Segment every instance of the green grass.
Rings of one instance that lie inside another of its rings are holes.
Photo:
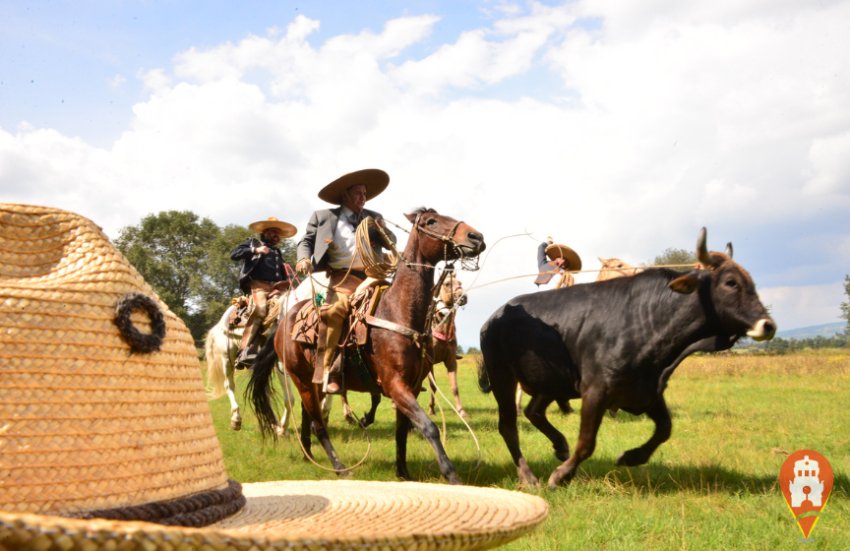
[[[665,394],[673,416],[673,437],[659,448],[647,465],[634,468],[618,467],[613,463],[622,451],[642,444],[652,432],[652,422],[623,413],[603,421],[595,453],[570,484],[555,491],[533,490],[550,504],[550,516],[534,533],[509,544],[504,549],[541,550],[570,549],[847,549],[850,536],[850,352],[830,351],[779,356],[717,355],[688,358],[672,378]],[[462,479],[469,484],[518,490],[515,469],[498,431],[495,399],[478,391],[473,360],[467,357],[458,369],[462,396],[480,451],[465,427],[442,400],[446,426],[446,449]],[[229,429],[229,405],[224,397],[210,403],[230,477],[245,482],[280,479],[335,479],[336,475],[303,460],[297,439],[291,434],[275,442],[260,440],[253,412],[243,407],[244,426],[239,433]],[[778,472],[787,454],[803,447],[817,450],[830,461],[836,476],[832,495],[813,532],[814,543],[804,543],[778,488]],[[394,411],[386,398],[379,408],[376,423],[365,432],[344,423],[338,402],[331,414],[331,437],[344,462],[351,466],[365,457],[365,463],[352,474],[356,480],[394,480]],[[522,418],[520,425],[522,449],[533,471],[544,481],[558,464],[545,437]],[[417,434],[411,434],[408,449],[409,472],[420,481],[442,483],[431,447]],[[549,417],[574,446],[578,428],[578,415],[561,415],[553,405]],[[351,402],[359,416],[369,407],[368,395],[351,394]],[[447,395],[449,386],[442,366],[437,366],[437,380]],[[326,469],[330,466],[319,444],[312,445],[318,461]],[[241,394],[249,375],[240,371],[236,379]],[[439,411],[434,421],[443,426]],[[428,403],[424,392],[419,403]]]

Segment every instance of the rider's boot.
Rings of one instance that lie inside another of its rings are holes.
[[[342,319],[335,323],[337,319],[329,319],[326,336],[326,344],[323,359],[323,366],[326,377],[326,382],[325,391],[329,394],[338,394],[341,389],[341,354],[337,354],[337,350],[342,331]]]
[[[236,363],[235,367],[238,369],[244,369],[252,366],[257,354],[255,341],[257,336],[260,331],[262,320],[255,322],[247,327],[241,343],[241,349],[236,359]]]
[[[326,381],[325,392],[329,394],[338,394],[341,390],[341,375],[342,371],[341,360],[341,353],[337,359],[337,350],[342,333],[346,310],[343,305],[337,303],[327,310],[325,320],[327,325],[326,330],[325,348],[323,358],[323,367]]]

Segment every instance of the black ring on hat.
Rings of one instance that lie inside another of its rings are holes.
[[[151,353],[160,349],[166,332],[164,318],[156,302],[144,295],[137,293],[130,293],[121,298],[116,304],[116,316],[113,321],[117,326],[122,337],[130,346],[131,352]],[[134,326],[130,317],[133,311],[138,309],[144,311],[150,319],[152,334],[143,334]]]

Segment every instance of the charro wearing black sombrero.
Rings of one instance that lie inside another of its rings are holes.
[[[283,254],[278,246],[282,239],[293,236],[297,231],[293,225],[270,216],[267,220],[261,220],[250,224],[249,228],[257,233],[259,237],[251,237],[234,249],[231,254],[231,260],[243,262],[239,280],[240,288],[252,297],[252,307],[241,342],[241,349],[236,361],[236,367],[249,367],[256,356],[256,339],[268,310],[267,301],[270,293],[274,291],[284,291],[289,288],[290,283]]]
[[[323,200],[339,206],[335,208],[319,210],[312,213],[303,237],[297,247],[297,272],[305,274],[315,271],[326,271],[330,281],[325,305],[322,311],[322,319],[327,325],[326,337],[316,356],[321,359],[327,381],[325,391],[332,394],[340,392],[339,363],[334,363],[335,353],[341,335],[343,324],[349,312],[349,297],[366,277],[364,263],[355,250],[355,230],[363,218],[371,217],[383,227],[383,216],[379,213],[365,208],[365,203],[379,194],[388,186],[389,178],[387,173],[379,169],[365,169],[344,175],[325,186],[317,195]],[[386,233],[395,242],[395,236],[385,228]]]

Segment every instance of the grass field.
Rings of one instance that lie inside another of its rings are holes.
[[[530,550],[588,549],[849,549],[850,541],[850,351],[816,351],[785,356],[713,355],[688,358],[677,370],[665,394],[673,416],[673,437],[660,447],[647,465],[635,468],[617,467],[614,462],[621,452],[644,442],[652,432],[651,421],[625,414],[603,420],[595,454],[583,464],[572,483],[555,491],[533,490],[550,504],[550,516],[537,531],[503,548]],[[461,394],[476,441],[443,400],[446,448],[462,479],[468,484],[517,489],[516,471],[497,429],[495,399],[478,391],[473,358],[464,358],[459,369]],[[224,397],[210,403],[230,477],[245,482],[279,479],[335,479],[336,475],[304,461],[296,438],[290,434],[275,442],[260,440],[253,413],[243,407],[244,427],[239,433],[229,430],[229,405]],[[812,534],[813,542],[804,542],[778,487],[778,472],[787,454],[801,448],[816,449],[829,460],[836,475],[833,493]],[[352,474],[356,480],[394,480],[394,412],[385,398],[374,425],[365,432],[345,424],[338,403],[331,414],[331,437],[344,462],[351,465],[365,457],[365,463]],[[546,438],[522,418],[520,425],[522,449],[536,475],[545,480],[558,463]],[[411,435],[408,452],[410,473],[420,481],[442,483],[430,446],[419,435]],[[561,415],[553,405],[549,416],[573,446],[578,431],[578,415]],[[368,395],[351,395],[351,403],[361,416],[368,407]],[[437,366],[437,380],[447,395],[448,383],[443,366]],[[329,464],[318,443],[313,446],[318,461],[326,470]],[[249,375],[243,371],[236,376],[241,394]],[[442,426],[444,417],[438,411],[435,421]]]

